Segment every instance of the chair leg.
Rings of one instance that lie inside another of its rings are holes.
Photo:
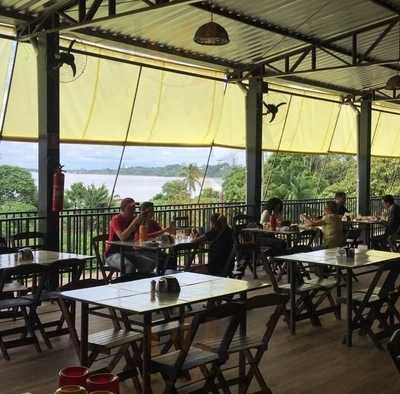
[[[253,376],[254,375],[261,389],[262,393],[268,394],[272,394],[271,389],[267,385],[263,376],[258,366],[260,360],[263,353],[263,351],[258,350],[254,358],[250,350],[246,350],[245,352],[247,360],[248,360],[250,368],[249,372],[247,376],[247,381],[246,390],[243,392],[246,393],[251,383]]]
[[[41,354],[41,348],[38,340],[34,330],[34,326],[31,313],[28,314],[28,313],[25,307],[21,307],[22,311],[27,330],[28,335],[31,335],[33,343],[37,352]]]
[[[0,336],[0,350],[4,359],[7,361],[10,361],[10,357],[8,353],[7,349],[4,342],[3,341],[1,335]]]
[[[308,313],[309,314],[312,325],[320,327],[321,325],[320,319],[318,317],[315,312],[315,309],[311,298],[309,294],[304,294],[303,298],[304,306]]]
[[[135,361],[135,360],[131,355],[128,347],[125,352],[124,355],[126,362],[125,372],[126,371],[133,371],[130,373],[132,380],[133,384],[135,388],[136,392],[141,393],[142,391],[142,387],[140,381],[138,377],[138,366]]]
[[[39,329],[39,331],[41,334],[48,349],[52,349],[52,346],[48,336],[37,314],[36,310],[31,310],[32,316],[35,322],[35,326]]]

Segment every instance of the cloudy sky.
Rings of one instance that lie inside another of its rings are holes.
[[[123,166],[161,166],[172,164],[194,163],[201,165],[206,163],[209,152],[209,148],[170,148],[128,147],[125,152]],[[81,145],[63,144],[61,147],[61,162],[67,170],[82,169],[92,169],[117,168],[121,152],[121,147],[114,146],[90,145]],[[37,168],[37,144],[31,143],[23,143],[0,141],[0,164],[18,165],[27,168]],[[214,148],[210,163],[216,164],[220,162],[227,162],[231,164],[244,164],[245,156],[244,151],[231,149],[218,148]]]

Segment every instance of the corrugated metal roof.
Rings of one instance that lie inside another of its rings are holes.
[[[209,63],[230,64],[250,65],[279,54],[282,54],[309,45],[296,36],[295,32],[322,40],[398,15],[368,0],[267,0],[213,0],[202,3],[214,6],[215,13],[228,12],[226,16],[214,15],[214,20],[222,24],[228,31],[231,41],[228,45],[220,47],[201,46],[193,42],[194,34],[198,27],[210,20],[210,13],[191,5],[185,4],[174,7],[166,7],[142,13],[99,22],[91,27],[98,33],[85,38],[87,40],[127,50],[132,47],[138,47],[137,52],[152,52],[158,48],[174,53],[160,55],[170,58],[179,59],[190,58],[189,63],[196,57],[200,62]],[[312,81],[332,82],[344,88],[361,89],[381,85],[394,71],[382,66],[373,66],[331,71],[299,74],[301,78]],[[63,0],[3,0],[0,6],[29,15],[38,15],[47,9],[63,2]],[[375,60],[392,60],[398,57],[399,29],[396,25],[370,54]],[[386,28],[381,27],[358,35],[358,52],[364,53]],[[317,55],[318,67],[333,67],[341,65],[340,61],[327,53],[318,50]],[[117,0],[117,8],[118,12],[147,7],[142,0]],[[288,34],[284,35],[261,28],[268,23],[288,29]],[[232,19],[236,15],[247,16],[260,23],[258,27]],[[334,43],[351,52],[351,38]],[[310,66],[310,58],[306,58],[296,70],[301,71],[308,70]],[[107,11],[107,1],[101,6],[97,16],[105,16]],[[68,11],[69,16],[76,17],[78,12],[76,7]],[[73,37],[86,37],[77,32],[64,33]],[[283,61],[273,64],[283,69]],[[391,2],[400,8],[400,0]],[[94,0],[87,0],[88,9]],[[351,60],[349,56],[341,55],[347,61]]]

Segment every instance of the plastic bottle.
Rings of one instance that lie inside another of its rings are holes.
[[[141,224],[139,227],[139,241],[141,241],[142,242],[147,240],[147,230],[145,224]]]

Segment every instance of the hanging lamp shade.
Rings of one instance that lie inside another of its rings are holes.
[[[205,45],[216,46],[228,44],[230,40],[227,32],[224,27],[217,23],[211,21],[205,24],[204,24],[198,28],[194,36],[194,41],[201,45]]]
[[[400,88],[400,75],[394,75],[388,79],[386,83],[385,88],[389,90],[399,90]]]

